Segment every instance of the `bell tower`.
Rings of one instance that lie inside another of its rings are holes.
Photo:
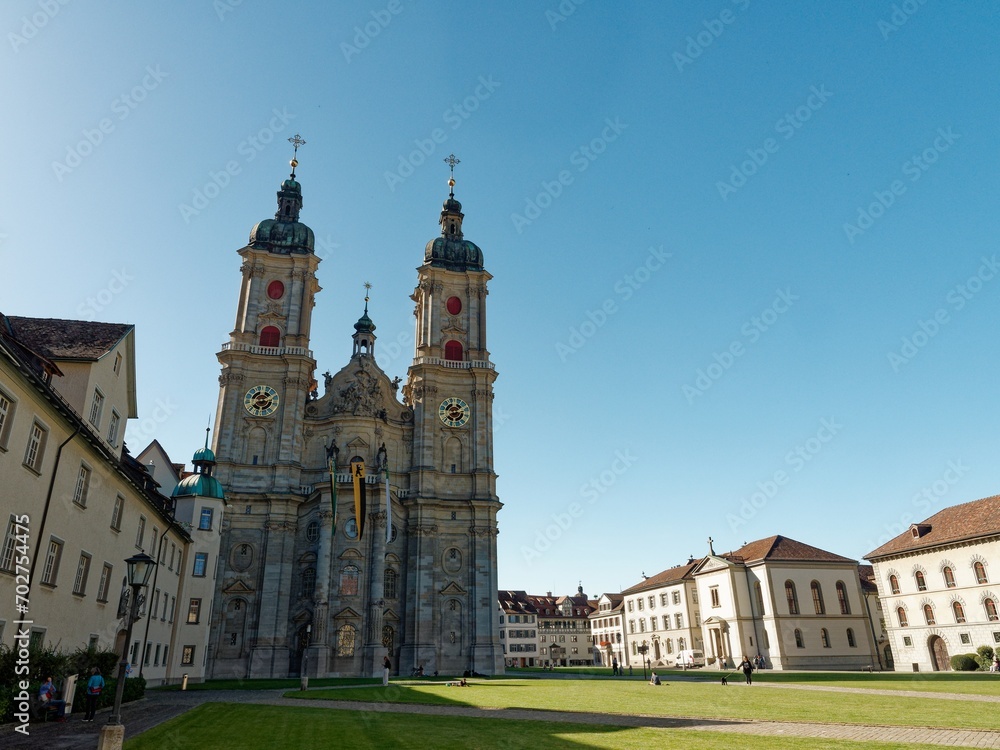
[[[452,155],[444,160],[450,165],[449,193],[440,215],[441,236],[428,242],[413,296],[416,320],[415,351],[403,395],[414,411],[413,457],[410,475],[408,576],[414,604],[407,612],[406,637],[401,663],[434,668],[446,674],[472,670],[491,673],[502,672],[503,658],[494,621],[497,593],[496,515],[501,506],[497,497],[493,458],[493,384],[498,374],[488,352],[486,304],[490,274],[484,269],[482,249],[464,237],[462,206],[454,196],[454,168],[460,161]]]
[[[307,499],[303,494],[302,461],[305,438],[303,420],[309,394],[315,387],[314,374],[316,365],[310,346],[311,319],[315,296],[320,290],[315,274],[320,261],[314,252],[314,232],[298,219],[303,204],[301,184],[296,180],[297,149],[306,142],[297,135],[289,140],[295,148],[290,176],[280,184],[274,218],[261,221],[252,228],[248,243],[238,251],[241,258],[241,282],[234,328],[218,355],[222,368],[215,431],[216,474],[235,510],[223,534],[221,555],[247,562],[247,570],[237,572],[250,631],[247,675],[284,675],[289,669],[286,613],[292,572],[289,557],[293,547],[299,506]],[[277,595],[260,596],[263,590]]]

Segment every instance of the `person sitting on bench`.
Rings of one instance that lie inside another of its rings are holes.
[[[53,679],[50,675],[41,685],[39,691],[40,714],[44,722],[50,712],[55,713],[56,719],[60,721],[64,720],[65,716],[65,700],[56,700],[57,692]]]

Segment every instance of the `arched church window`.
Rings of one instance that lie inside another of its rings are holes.
[[[268,284],[267,291],[267,296],[271,299],[280,299],[284,293],[284,284],[279,280],[273,280]]]
[[[396,598],[397,594],[397,574],[393,569],[387,568],[384,575],[384,596],[387,598]]]
[[[384,625],[382,629],[382,644],[388,651],[391,655],[394,649],[394,628],[390,625]]]
[[[977,583],[978,584],[986,584],[988,580],[985,568],[982,562],[976,561],[973,567]]]
[[[358,567],[353,565],[349,565],[342,568],[340,579],[340,594],[347,596],[358,595],[358,586],[360,571]]]
[[[338,657],[349,657],[354,656],[356,636],[356,630],[354,626],[350,624],[346,624],[337,630],[337,649],[336,653]]]
[[[444,359],[450,361],[463,361],[463,348],[460,342],[454,340],[450,340],[445,343],[444,352]]]
[[[261,332],[259,342],[260,346],[265,347],[278,347],[280,344],[280,331],[275,326],[265,326]]]
[[[319,538],[319,523],[314,520],[307,525],[306,534],[307,541],[314,542]]]
[[[314,592],[316,579],[316,570],[313,568],[307,568],[302,575],[302,594],[303,598],[311,598]]]
[[[456,296],[451,296],[446,302],[446,309],[450,315],[458,315],[462,310],[462,302],[460,298]]]

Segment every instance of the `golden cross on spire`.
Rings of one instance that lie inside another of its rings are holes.
[[[366,291],[364,300],[365,302],[365,315],[368,311],[369,293],[371,288],[372,288],[372,284],[366,281],[364,285]]]
[[[293,153],[293,158],[290,162],[292,169],[292,176],[295,177],[295,169],[298,165],[297,156],[297,151],[299,147],[306,144],[306,141],[297,133],[291,138],[287,138],[288,142],[292,143],[294,148]]]
[[[455,184],[454,173],[454,169],[455,165],[459,164],[460,160],[452,153],[443,160],[450,168],[450,177],[448,181],[450,189],[450,195],[453,199],[454,195],[453,189]]]

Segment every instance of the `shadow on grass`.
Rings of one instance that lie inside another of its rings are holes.
[[[236,748],[243,750],[319,747],[357,748],[432,748],[445,747],[514,749],[519,748],[573,750],[585,747],[626,748],[670,747],[732,748],[733,736],[698,734],[697,746],[688,738],[676,737],[679,743],[663,742],[668,737],[656,729],[608,725],[501,718],[392,713],[380,711],[331,710],[320,708],[208,703],[126,742],[125,750],[161,750],[165,748],[205,749]],[[678,727],[677,723],[664,723],[663,727]],[[722,725],[729,723],[712,721],[707,723]]]

